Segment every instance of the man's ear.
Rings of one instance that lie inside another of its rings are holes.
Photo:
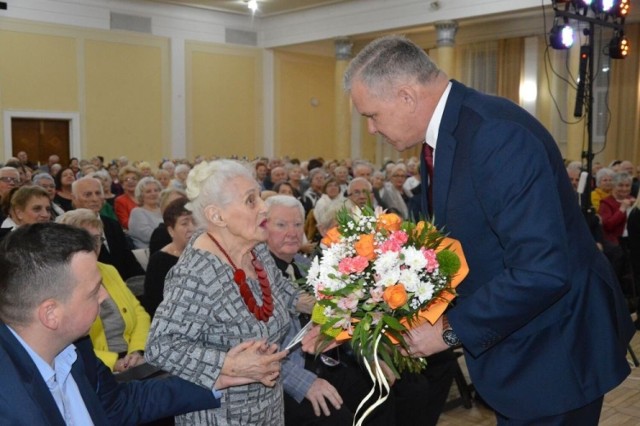
[[[59,302],[54,299],[48,299],[39,304],[37,313],[39,321],[48,329],[55,330],[59,327],[60,323],[61,306],[60,306]]]
[[[416,91],[412,86],[408,85],[401,85],[397,91],[397,95],[400,100],[401,104],[409,108],[410,111],[415,111],[417,104],[418,95]]]

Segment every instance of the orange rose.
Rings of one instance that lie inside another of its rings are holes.
[[[396,309],[402,306],[407,303],[408,297],[404,284],[400,283],[395,285],[387,287],[384,291],[383,295],[383,299],[391,309]]]
[[[370,234],[361,234],[358,241],[354,245],[357,254],[366,258],[369,260],[374,260],[376,256],[374,252],[374,236]]]
[[[328,247],[329,247],[333,244],[339,242],[342,237],[342,236],[339,232],[337,227],[334,227],[329,230],[322,239],[321,243]]]
[[[382,214],[378,217],[378,221],[377,225],[378,229],[385,229],[390,232],[398,231],[402,223],[402,218],[394,213],[385,213],[387,214]]]
[[[423,221],[419,221],[414,229],[414,234],[416,237],[420,235],[422,232],[425,226],[425,222]]]

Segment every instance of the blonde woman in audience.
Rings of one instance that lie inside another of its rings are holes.
[[[141,174],[141,177],[151,177],[153,173],[152,172],[151,164],[146,161],[140,161],[137,166]]]
[[[135,190],[135,195],[138,206],[131,211],[129,221],[129,234],[131,237],[135,248],[148,248],[151,235],[156,228],[162,221],[162,215],[160,207],[160,193],[162,190],[161,184],[155,179],[151,177],[144,177],[138,183]]]
[[[116,198],[114,204],[116,215],[120,224],[124,229],[128,229],[129,216],[132,210],[138,206],[135,194],[136,187],[141,177],[140,171],[136,168],[132,166],[125,166],[120,169],[119,178],[123,187],[124,193]]]
[[[0,239],[9,232],[22,225],[50,221],[50,200],[49,195],[45,189],[39,186],[33,185],[28,185],[13,189],[10,193],[10,203],[9,216],[4,220],[0,226]]]
[[[104,287],[109,295],[100,305],[100,312],[92,326],[89,333],[96,354],[113,372],[122,372],[144,363],[144,350],[150,327],[150,317],[138,300],[129,289],[117,271],[113,266],[98,262],[98,266]],[[99,255],[103,240],[103,228],[102,221],[90,209],[77,209],[66,213],[58,218],[58,222],[85,229],[94,239],[95,253]]]

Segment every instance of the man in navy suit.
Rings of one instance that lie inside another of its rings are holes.
[[[86,336],[98,313],[100,303],[107,297],[97,265],[93,239],[85,230],[60,224],[44,223],[20,227],[5,238],[0,249],[0,354],[0,423],[14,425],[63,425],[68,424],[133,425],[188,412],[219,407],[220,403],[212,391],[175,377],[117,383],[109,369],[96,358],[90,340]]]
[[[625,353],[634,330],[617,281],[590,234],[575,197],[555,140],[535,118],[508,100],[482,94],[448,78],[419,47],[402,37],[391,36],[376,40],[362,50],[351,63],[345,75],[345,85],[357,110],[367,119],[369,132],[379,134],[400,151],[423,143],[424,150],[433,149],[433,179],[430,183],[423,159],[423,212],[433,211],[434,224],[462,243],[471,273],[459,287],[456,303],[433,326],[427,323],[411,331],[407,337],[413,356],[426,356],[462,343],[474,386],[485,401],[496,410],[498,424],[513,425],[597,425],[604,394],[622,382],[630,372]],[[425,204],[432,199],[432,209]]]

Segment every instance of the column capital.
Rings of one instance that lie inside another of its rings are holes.
[[[348,60],[352,58],[352,50],[353,44],[348,37],[339,37],[335,39],[335,55],[337,60]]]
[[[434,23],[437,35],[437,47],[453,46],[455,43],[455,37],[458,27],[457,22],[452,20],[447,20],[445,21],[438,21]]]

